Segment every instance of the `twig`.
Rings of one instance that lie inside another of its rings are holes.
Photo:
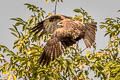
[[[88,48],[85,48],[81,51],[79,52],[81,53],[87,49]]]
[[[55,0],[55,7],[54,14],[56,14],[57,4],[57,0]]]

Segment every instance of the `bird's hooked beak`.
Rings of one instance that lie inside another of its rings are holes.
[[[62,22],[58,22],[57,25],[59,28],[63,27],[63,26]]]
[[[62,26],[62,22],[58,22],[57,24],[58,26]]]
[[[73,21],[77,24],[82,24],[84,26],[86,25],[82,22],[78,21]]]

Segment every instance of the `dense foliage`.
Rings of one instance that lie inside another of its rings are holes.
[[[96,78],[103,80],[119,80],[120,78],[120,60],[119,56],[120,52],[120,18],[118,17],[114,19],[115,18],[106,18],[105,21],[100,23],[100,27],[101,29],[105,28],[106,29],[105,36],[109,36],[109,41],[105,49],[100,49],[97,53],[95,50],[91,51],[87,50],[83,52],[83,49],[80,48],[75,46],[72,46],[66,49],[65,53],[58,58],[52,62],[47,66],[43,66],[39,64],[38,63],[38,59],[42,53],[45,43],[49,38],[50,35],[45,35],[41,37],[38,36],[40,35],[33,36],[35,35],[31,33],[31,28],[35,26],[37,23],[46,18],[52,15],[54,13],[47,13],[41,8],[37,7],[34,5],[26,3],[27,8],[31,11],[32,11],[32,16],[31,14],[28,20],[24,20],[20,18],[12,18],[10,19],[16,22],[13,26],[9,28],[11,30],[11,34],[17,39],[14,42],[12,51],[5,46],[0,44],[0,52],[1,50],[0,57],[0,70],[1,74],[8,74],[6,75],[5,75],[7,80],[13,79],[14,80],[20,79],[29,80],[67,80],[65,79],[72,80],[92,80]],[[82,9],[74,9],[74,12],[78,13],[71,19],[76,20],[83,21],[85,23],[95,21],[89,15],[86,11],[81,8]],[[95,77],[90,77],[91,73]],[[63,2],[62,0],[58,0],[59,2]],[[86,54],[87,55],[82,55],[82,53]],[[54,2],[56,0],[50,0]],[[48,2],[48,0],[45,1]]]

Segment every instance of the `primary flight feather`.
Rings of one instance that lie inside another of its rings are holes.
[[[44,64],[49,64],[50,62],[51,61],[52,61],[58,57],[63,53],[65,48],[71,46],[81,39],[83,39],[84,42],[87,48],[92,48],[90,47],[95,45],[95,38],[97,27],[95,22],[93,23],[88,23],[82,24],[82,23],[78,21],[74,21],[69,17],[62,15],[54,15],[38,23],[37,26],[36,26],[32,28],[32,32],[35,32],[35,35],[40,32],[41,32],[40,36],[42,36],[44,34],[52,34],[51,38],[49,39],[44,47],[43,52],[39,60],[40,65],[42,62],[44,66]]]

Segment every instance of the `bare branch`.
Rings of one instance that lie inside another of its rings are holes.
[[[54,14],[56,14],[57,4],[58,0],[55,0],[55,7]]]

